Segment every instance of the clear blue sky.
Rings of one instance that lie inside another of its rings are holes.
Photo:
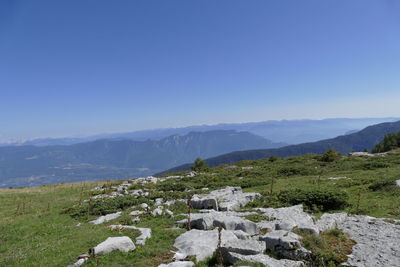
[[[152,128],[228,122],[238,122],[280,119],[342,117],[376,117],[400,115],[400,0],[314,0],[278,0],[196,0],[125,0],[114,1],[106,0],[0,0],[0,139],[19,138],[71,136]]]

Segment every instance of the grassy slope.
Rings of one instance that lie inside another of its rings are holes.
[[[195,177],[178,180],[171,180],[155,185],[145,185],[152,190],[151,198],[162,197],[167,199],[184,198],[189,194],[183,190],[193,187],[197,192],[207,186],[210,190],[223,187],[227,185],[243,187],[245,191],[260,192],[264,197],[256,202],[256,206],[278,206],[284,204],[274,201],[276,193],[284,189],[295,188],[344,190],[349,193],[349,206],[343,210],[380,217],[399,218],[400,190],[395,188],[372,191],[367,187],[380,179],[400,179],[400,155],[391,155],[384,158],[354,158],[344,157],[336,162],[326,163],[319,161],[317,156],[306,155],[278,160],[274,162],[264,160],[240,162],[236,166],[253,166],[253,169],[243,170],[241,168],[227,169],[222,166],[212,169],[207,173]],[[110,236],[125,235],[135,237],[138,233],[126,232],[112,232],[103,225],[96,226],[85,223],[80,227],[74,226],[79,222],[83,222],[96,217],[92,215],[74,219],[62,211],[88,198],[92,187],[110,182],[94,182],[90,183],[63,184],[29,188],[0,190],[0,266],[65,266],[74,262],[76,257]],[[137,226],[153,228],[153,236],[144,247],[140,247],[130,253],[122,253],[116,252],[106,256],[97,257],[85,266],[156,266],[160,263],[170,261],[172,245],[175,239],[184,230],[170,230],[177,218],[157,217],[145,216]],[[186,207],[182,204],[172,208],[175,214],[183,213]],[[271,200],[269,196],[271,177],[276,177],[273,188],[274,195]],[[127,221],[127,216],[123,216],[110,224]],[[328,180],[327,177],[348,177],[337,181]],[[181,191],[173,193],[167,192],[170,188]],[[355,209],[360,198],[359,211]]]

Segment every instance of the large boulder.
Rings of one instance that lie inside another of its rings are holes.
[[[270,227],[273,223],[275,226],[273,230],[283,230],[290,231],[296,227],[300,230],[313,234],[319,234],[319,230],[315,223],[315,218],[303,211],[303,205],[297,205],[295,206],[288,207],[273,209],[275,208],[259,208],[258,210],[262,212],[268,219],[265,226]]]
[[[193,208],[198,209],[212,209],[216,210],[225,211],[238,210],[249,202],[255,199],[260,197],[261,195],[257,193],[243,193],[240,187],[229,187],[213,191],[208,194],[193,195],[191,202]]]
[[[272,232],[271,232],[259,237],[259,240],[264,241],[266,246],[267,251],[271,252],[281,257],[297,260],[305,258],[311,254],[311,252],[303,248],[300,241],[301,237],[293,232],[289,232],[284,230],[277,230]]]
[[[117,212],[115,213],[109,214],[102,216],[101,216],[95,220],[91,221],[90,222],[90,223],[98,225],[96,224],[102,224],[102,223],[110,221],[117,218],[122,215],[122,212]]]
[[[185,254],[189,256],[195,256],[197,261],[201,261],[207,258],[212,256],[217,247],[218,241],[218,230],[207,231],[203,231],[194,229],[184,233],[177,238],[174,243],[174,247],[178,249],[178,253]]]
[[[122,237],[110,237],[108,238],[103,242],[99,244],[95,247],[91,251],[93,255],[107,254],[113,251],[118,250],[123,252],[127,252],[131,251],[135,249],[135,246],[133,242],[129,237],[125,236],[120,236]]]

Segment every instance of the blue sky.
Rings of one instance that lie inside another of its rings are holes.
[[[328,0],[324,1],[220,0],[158,0],[128,0],[124,1],[94,0],[37,0],[33,1],[1,0],[0,5],[0,139],[20,138],[74,136],[152,128],[205,124],[283,119],[343,117],[371,117],[400,116],[400,0]]]

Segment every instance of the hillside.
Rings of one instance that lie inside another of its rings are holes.
[[[187,162],[193,161],[197,157],[209,157],[228,152],[247,149],[276,147],[280,145],[248,132],[221,131],[197,132],[191,132],[184,136],[174,135],[158,140],[135,141],[126,139],[112,140],[106,139],[66,146],[18,146],[0,147],[0,187],[7,187],[30,186],[53,183],[96,180],[103,179],[120,179],[146,175]]]
[[[288,146],[275,149],[263,149],[244,151],[239,151],[226,154],[204,160],[210,166],[216,166],[224,164],[228,164],[244,160],[255,160],[265,158],[272,156],[283,157],[299,155],[310,153],[322,154],[330,148],[333,148],[340,152],[345,154],[354,151],[361,151],[365,149],[371,150],[380,142],[381,142],[386,134],[400,131],[400,121],[395,122],[390,122],[369,126],[358,132],[351,134],[337,137],[316,142]],[[191,163],[188,163],[165,171],[165,173],[190,169]]]
[[[313,196],[322,196],[339,206],[323,206],[328,204],[317,198],[311,198],[313,202],[305,204],[305,210],[319,218],[323,212],[348,212],[349,216],[357,214],[388,218],[384,220],[374,219],[369,223],[355,225],[362,235],[352,235],[356,242],[363,242],[363,236],[369,240],[355,250],[351,251],[354,242],[336,228],[330,232],[321,232],[320,236],[303,235],[307,242],[311,242],[315,259],[326,259],[319,266],[338,266],[347,259],[347,253],[353,253],[352,259],[357,260],[360,256],[360,248],[365,250],[363,255],[366,259],[377,260],[380,266],[390,266],[390,250],[397,254],[399,249],[397,242],[400,227],[394,219],[400,219],[400,188],[395,186],[395,180],[399,178],[400,170],[400,155],[388,155],[384,157],[342,157],[334,162],[323,162],[318,155],[305,155],[287,158],[280,158],[275,161],[263,160],[239,162],[235,165],[212,168],[207,172],[189,176],[184,172],[174,175],[180,175],[164,180],[149,180],[109,181],[83,183],[50,185],[30,188],[12,189],[0,189],[0,266],[66,266],[75,262],[78,256],[110,237],[126,236],[134,240],[138,237],[139,232],[125,229],[113,230],[106,226],[119,224],[151,229],[152,235],[144,244],[129,252],[115,252],[90,258],[83,266],[120,266],[153,267],[173,261],[174,243],[177,237],[187,232],[183,226],[178,228],[175,222],[186,218],[187,207],[186,200],[193,194],[203,194],[229,186],[241,186],[244,192],[261,193],[261,197],[240,208],[237,212],[254,212],[230,220],[231,224],[245,222],[246,228],[240,228],[245,231],[250,231],[252,225],[268,225],[272,219],[261,212],[255,212],[254,208],[275,208],[289,206],[307,200],[300,192],[313,192]],[[121,216],[99,225],[88,223],[100,215],[121,211]],[[173,216],[164,213],[160,215],[151,215],[160,206],[173,212]],[[196,267],[212,266],[212,262],[208,259],[197,263]],[[148,203],[149,212],[142,212],[138,205],[142,203]],[[352,216],[349,222],[357,221],[362,222],[366,217],[358,216],[356,221]],[[254,266],[247,262],[239,262],[235,266]],[[192,216],[202,216],[197,209],[192,209]],[[374,232],[371,227],[386,227]],[[377,233],[377,239],[370,239],[372,233]],[[295,212],[291,218],[299,217],[299,212]],[[205,242],[204,239],[195,239],[197,243]],[[128,215],[135,210],[137,215]],[[172,201],[176,202],[168,207],[168,203]],[[110,194],[118,194],[113,199]],[[304,242],[300,246],[308,246]],[[193,256],[188,260],[196,260]],[[211,241],[206,247],[212,246]],[[147,196],[139,194],[146,192]]]

